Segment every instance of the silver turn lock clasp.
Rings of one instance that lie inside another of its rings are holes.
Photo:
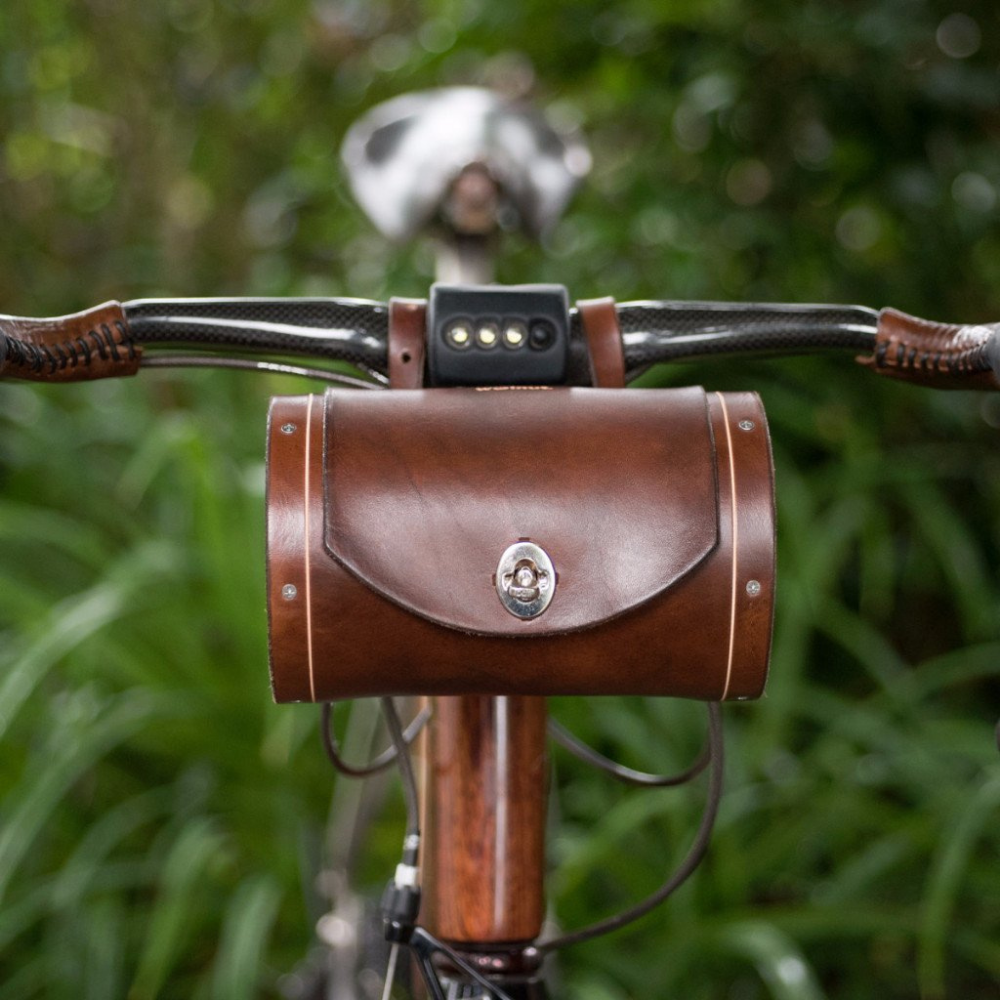
[[[556,585],[556,576],[551,559],[541,547],[531,542],[521,541],[508,547],[500,558],[495,577],[496,590],[505,609],[514,616],[523,619],[535,618],[545,611],[551,601]]]

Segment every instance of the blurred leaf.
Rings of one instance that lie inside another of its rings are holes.
[[[932,999],[946,996],[945,964],[946,938],[950,934],[961,883],[969,877],[968,867],[976,839],[981,836],[984,826],[995,818],[1000,802],[1000,776],[995,774],[982,784],[975,796],[966,803],[957,823],[949,831],[929,874],[920,939],[919,971],[922,997]]]
[[[826,995],[821,989],[811,968],[793,941],[775,927],[763,922],[731,925],[722,935],[722,942],[724,946],[751,959],[775,1000],[822,1000]]]
[[[109,570],[104,580],[89,591],[51,609],[32,644],[19,653],[0,684],[0,702],[3,706],[3,713],[0,717],[0,736],[41,681],[45,674],[59,659],[99,630],[111,624],[119,622],[128,610],[130,595],[141,591],[162,574],[170,554],[164,549],[147,548],[130,554],[120,563]]]
[[[128,993],[129,997],[141,1000],[158,996],[171,970],[180,961],[186,937],[191,931],[190,914],[198,909],[198,899],[207,889],[205,882],[211,866],[216,863],[224,846],[222,837],[211,820],[194,820],[183,828],[164,860],[156,898],[152,908],[137,971]]]
[[[43,759],[27,773],[22,783],[9,797],[4,825],[0,832],[0,896],[4,892],[22,859],[32,850],[37,836],[68,789],[107,751],[130,736],[157,716],[169,712],[173,706],[166,699],[143,692],[132,692],[121,695],[92,721],[77,731],[65,726],[52,732]]]
[[[219,951],[215,961],[212,994],[213,1000],[240,1000],[253,994],[259,978],[256,962],[257,956],[262,952],[276,915],[280,891],[273,880],[263,877],[252,877],[243,882],[231,898],[223,928]]]
[[[111,298],[212,295],[425,295],[434,268],[431,246],[385,246],[353,203],[336,152],[349,123],[368,107],[408,89],[480,83],[527,95],[588,136],[595,167],[571,211],[541,247],[508,233],[499,268],[502,281],[562,281],[574,296],[856,302],[966,323],[1000,317],[1000,159],[997,155],[998,13],[992,1],[839,4],[761,0],[746,4],[636,0],[408,5],[310,0],[141,3],[47,0],[0,5],[0,312],[52,316]],[[263,995],[308,952],[325,882],[317,883],[331,783],[310,712],[269,701],[263,563],[262,442],[268,392],[302,391],[301,382],[194,372],[74,386],[0,385],[0,861],[0,997],[122,996],[128,983],[161,996]],[[1000,591],[1000,411],[995,394],[930,393],[871,377],[846,357],[701,363],[647,373],[643,383],[760,391],[774,438],[779,515],[778,604],[768,695],[727,711],[727,792],[707,862],[676,900],[631,930],[565,954],[562,967],[571,995],[601,1000],[645,995],[755,1000],[795,987],[833,996],[912,1000],[923,983],[964,1000],[993,1000],[1000,971],[1000,831],[980,796],[995,757]],[[549,887],[553,913],[570,928],[647,889],[692,836],[700,792],[627,792],[557,751],[554,853],[568,862]],[[553,709],[590,743],[636,767],[681,768],[699,751],[703,710],[694,705],[560,699]],[[400,816],[395,806],[366,829],[359,881],[380,885],[397,858]],[[152,706],[141,724],[124,721],[139,689]],[[798,987],[782,981],[781,970],[807,970]]]

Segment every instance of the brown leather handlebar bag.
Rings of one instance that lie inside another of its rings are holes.
[[[445,389],[362,392],[331,389],[325,396],[283,397],[272,401],[268,435],[268,589],[272,688],[276,701],[321,701],[390,694],[642,694],[715,700],[756,698],[764,689],[771,637],[774,585],[773,471],[765,414],[756,394],[708,393],[701,389]]]

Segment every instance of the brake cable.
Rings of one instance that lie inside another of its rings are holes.
[[[362,778],[373,775],[385,769],[398,759],[398,749],[394,743],[364,765],[354,765],[347,762],[342,757],[332,729],[332,702],[326,702],[321,705],[321,735],[324,748],[330,761],[337,770],[349,777]],[[418,713],[402,733],[403,744],[408,747],[424,728],[431,716],[431,709],[428,705]]]
[[[420,899],[416,876],[420,837],[417,790],[407,741],[391,698],[381,698],[382,705],[400,769],[408,816],[403,859],[385,893],[382,906],[387,939],[392,942],[382,1000],[388,999],[398,959],[398,945],[405,944],[411,948],[431,996],[436,1000],[444,1000],[444,994],[431,957],[436,952],[446,955],[457,967],[498,1000],[510,1000],[506,993],[487,979],[447,945],[416,924]],[[720,704],[707,704],[709,719],[708,745],[693,766],[681,774],[671,778],[634,771],[609,760],[557,725],[558,739],[565,735],[573,750],[583,748],[586,759],[628,782],[662,787],[684,783],[710,764],[708,796],[697,834],[685,858],[660,889],[626,910],[580,929],[539,943],[529,950],[541,955],[612,932],[644,916],[669,898],[695,871],[707,851],[721,799],[724,768],[724,741]]]
[[[583,762],[603,771],[622,783],[639,787],[676,787],[692,780],[704,771],[711,759],[711,749],[707,743],[696,760],[688,769],[675,775],[659,775],[641,771],[628,767],[610,759],[586,743],[554,719],[549,718],[547,724],[550,737]]]
[[[580,929],[539,943],[535,947],[539,953],[544,954],[612,932],[640,918],[662,903],[680,887],[700,864],[708,847],[717,814],[722,791],[724,756],[724,742],[719,703],[708,703],[709,723],[709,744],[710,764],[708,797],[696,837],[687,855],[672,875],[657,891],[623,912]]]
[[[205,367],[255,371],[271,374],[289,375],[313,379],[356,389],[385,389],[385,377],[373,370],[363,369],[373,380],[368,381],[340,373],[317,368],[270,361],[225,357],[208,354],[178,354],[166,353],[160,354],[145,354],[141,361],[141,368],[180,368]]]

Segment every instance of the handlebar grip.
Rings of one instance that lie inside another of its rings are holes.
[[[859,362],[889,377],[933,388],[995,390],[1000,388],[1000,342],[997,337],[1000,324],[980,325],[956,325],[937,323],[914,317],[887,307],[879,313],[875,350],[872,355],[857,358]]]
[[[37,319],[0,315],[0,377],[49,382],[65,382],[134,375],[139,368],[142,348],[134,342],[121,303],[108,302],[91,309],[71,315],[46,319]]]

